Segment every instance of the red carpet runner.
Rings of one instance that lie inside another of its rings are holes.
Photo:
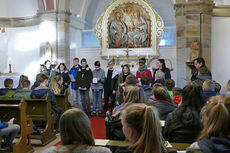
[[[92,129],[93,134],[95,139],[106,139],[106,131],[105,122],[105,118],[97,117],[94,117],[90,118]],[[59,141],[59,142],[54,145],[54,146],[58,146],[61,145],[61,141]]]
[[[106,139],[106,131],[105,122],[105,118],[99,117],[92,117],[94,118],[90,118],[92,129],[93,134],[95,139]]]

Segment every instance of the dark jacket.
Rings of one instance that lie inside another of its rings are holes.
[[[147,101],[152,95],[152,88],[150,86],[146,85],[142,85],[141,88],[143,89],[146,96]]]
[[[220,93],[215,91],[209,90],[207,91],[203,91],[204,96],[206,101],[213,96],[215,96],[219,94]]]
[[[32,90],[28,89],[17,89],[15,95],[12,97],[16,98],[20,98],[29,99],[31,94]]]
[[[208,74],[199,74],[198,76],[197,74],[197,79],[201,80],[203,82],[206,80],[212,80],[212,76]]]
[[[88,66],[88,64],[85,69],[80,68],[77,73],[76,79],[75,79],[78,86],[78,87],[85,88],[85,86],[88,90],[90,88],[93,77],[92,71],[91,70]]]
[[[38,87],[33,90],[32,90],[31,94],[31,98],[44,98],[48,92],[49,95],[50,93],[51,99],[52,108],[55,108],[53,109],[57,108],[56,99],[56,98],[53,91],[51,89],[47,88],[43,88],[39,86],[40,87]]]
[[[2,88],[1,90],[0,88],[0,96],[4,95],[11,89],[6,88]]]
[[[104,90],[108,90],[112,91],[113,90],[117,91],[118,85],[118,78],[119,74],[117,70],[114,69],[112,73],[111,83],[110,87],[112,88],[108,89],[108,87],[106,85],[107,79],[108,69],[106,69],[105,72],[105,77]]]
[[[57,72],[56,75],[58,75],[62,76],[63,80],[63,85],[65,88],[69,88],[68,87],[71,81],[69,76],[69,72],[67,71],[66,71],[62,73],[61,72]]]
[[[40,86],[40,82],[39,81],[35,81],[32,87],[31,86],[31,90],[33,90],[38,87]]]
[[[169,114],[166,120],[164,130],[164,137],[167,141],[171,142],[186,143],[191,143],[195,141],[199,135],[201,130],[202,130],[202,124],[200,120],[199,113],[191,108],[190,107],[180,106],[179,107]]]
[[[78,70],[82,67],[79,65],[75,67],[74,65],[70,70],[70,74],[72,74],[75,79],[77,75]],[[78,87],[76,83],[77,82],[71,82],[71,88],[74,89],[78,89]]]
[[[161,100],[153,100],[152,102],[150,97],[149,101],[150,103],[148,104],[155,106],[158,110],[160,120],[166,120],[167,117],[169,113],[173,112],[173,111],[176,107],[175,105],[170,102]]]
[[[205,153],[230,153],[230,139],[228,138],[212,137],[208,138],[204,138],[199,141],[198,140],[198,144],[201,150]]]
[[[171,76],[170,71],[167,67],[164,71],[162,70],[163,71],[165,75],[165,79],[169,79],[167,78],[171,79]],[[152,83],[154,84],[155,82],[155,75],[156,71],[160,70],[158,69],[160,68],[156,69],[153,71]]]

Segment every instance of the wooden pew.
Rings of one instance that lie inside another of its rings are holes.
[[[68,95],[69,95],[67,90],[65,90],[64,94],[59,94],[55,95],[56,99],[56,103],[58,107],[62,108],[63,113],[64,112],[72,107],[71,106],[71,105],[68,100]]]
[[[26,113],[31,117],[33,121],[42,121],[46,122],[46,126],[44,130],[43,131],[42,130],[40,135],[32,135],[32,138],[41,140],[43,146],[51,142],[56,139],[56,137],[54,131],[54,125],[56,121],[56,115],[51,105],[51,97],[48,93],[47,96],[43,99],[25,99],[26,102],[28,107]]]
[[[98,146],[102,146],[110,148],[113,152],[114,151],[119,147],[127,147],[131,145],[131,143],[127,141],[114,140],[104,139],[95,139],[95,145]],[[171,143],[167,142],[167,146],[165,147],[169,150],[167,151],[185,150],[187,149],[185,148],[187,148],[192,144],[182,143]]]
[[[25,101],[27,104],[26,114],[34,121],[42,121],[46,122],[46,126],[45,127],[41,132],[40,134],[32,134],[31,137],[33,139],[38,139],[41,141],[42,145],[45,145],[52,141],[56,139],[56,137],[54,131],[54,125],[56,121],[56,115],[51,106],[51,98],[49,94],[48,93],[44,99],[25,99]],[[0,99],[0,103],[3,101],[13,104],[14,103],[19,103],[20,99],[8,98],[6,99]]]
[[[31,145],[31,135],[33,130],[33,126],[32,119],[26,115],[26,107],[27,105],[24,100],[20,100],[19,102],[11,104],[9,104],[7,100],[5,103],[2,101],[1,100],[0,108],[1,116],[0,114],[0,119],[3,121],[8,121],[12,118],[14,117],[14,123],[20,125],[20,137],[17,143],[13,145],[13,153],[29,153],[34,152],[34,150]]]

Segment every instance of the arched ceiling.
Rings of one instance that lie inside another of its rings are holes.
[[[70,5],[68,6],[63,6],[65,7],[59,6],[58,9],[63,8],[71,12],[73,17],[79,18],[85,23],[86,27],[84,28],[89,29],[90,29],[94,28],[95,24],[96,24],[97,20],[104,11],[104,8],[112,2],[112,0],[57,0],[59,4],[60,5]],[[5,17],[9,18],[16,17],[23,17],[34,16],[40,8],[42,2],[47,1],[57,1],[55,0],[5,0],[1,0],[0,11],[0,17]],[[153,3],[154,8],[159,14],[162,18],[165,23],[168,24],[175,24],[175,12],[173,7],[174,3],[175,0],[146,0]],[[215,3],[221,5],[230,5],[230,0],[214,0]]]

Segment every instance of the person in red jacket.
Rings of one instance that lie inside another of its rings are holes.
[[[146,59],[145,58],[141,58],[139,61],[139,67],[137,73],[136,71],[136,76],[140,83],[140,80],[144,75],[149,77],[150,80],[152,80],[152,75],[150,70],[148,69],[146,64],[144,63],[146,63]]]

